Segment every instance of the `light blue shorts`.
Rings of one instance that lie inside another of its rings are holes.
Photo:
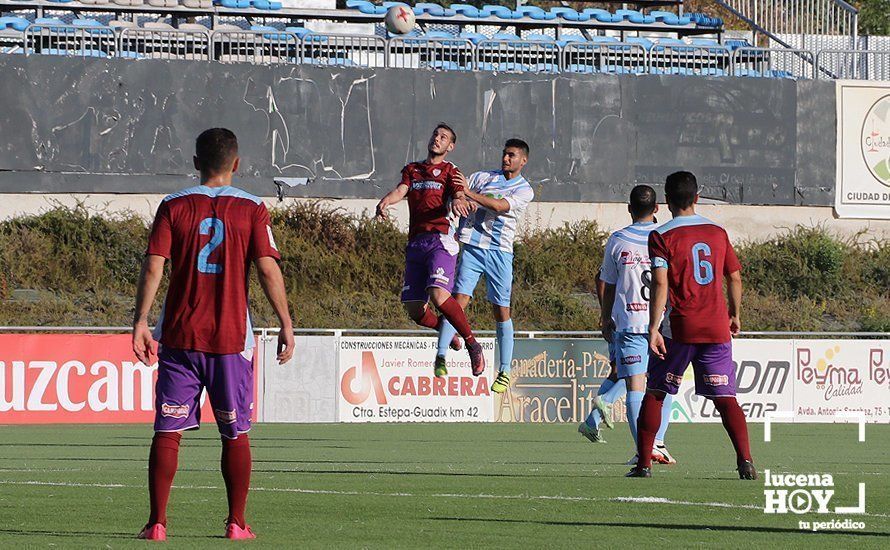
[[[610,365],[617,365],[616,361],[615,342],[617,338],[614,334],[612,342],[608,342],[608,346],[609,358]]]
[[[642,334],[623,332],[616,332],[613,337],[616,344],[617,374],[619,378],[623,378],[646,373],[648,368],[649,356],[649,343],[647,334]]]
[[[504,307],[510,307],[513,273],[513,254],[499,250],[493,249],[486,250],[472,245],[464,244],[459,260],[458,273],[453,293],[472,296],[481,275],[485,275],[487,294],[487,299],[493,304]]]

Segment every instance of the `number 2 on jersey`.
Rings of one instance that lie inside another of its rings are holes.
[[[220,274],[223,270],[222,265],[214,263],[208,261],[210,255],[222,242],[224,238],[224,225],[222,221],[216,218],[205,218],[200,222],[199,233],[202,235],[212,235],[210,241],[203,247],[199,253],[197,261],[197,268],[199,272],[209,274]]]
[[[696,282],[700,285],[707,285],[714,281],[714,275],[713,266],[711,262],[704,259],[711,256],[711,250],[707,243],[699,242],[692,246],[692,255],[694,267],[694,277]]]

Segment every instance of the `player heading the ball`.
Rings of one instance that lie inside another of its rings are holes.
[[[482,346],[477,342],[462,307],[451,295],[459,250],[449,219],[449,209],[455,216],[467,216],[472,208],[465,197],[463,179],[457,167],[445,158],[455,148],[457,137],[455,131],[445,123],[439,123],[434,129],[427,146],[428,153],[425,160],[410,163],[403,168],[400,181],[396,187],[381,199],[376,208],[378,218],[386,218],[388,208],[407,197],[409,210],[409,229],[404,280],[401,299],[411,319],[422,326],[438,330],[441,321],[429,305],[430,301],[464,340],[470,357],[473,376],[480,376],[484,371],[485,365]]]

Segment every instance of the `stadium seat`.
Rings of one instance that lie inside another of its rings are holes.
[[[601,44],[609,44],[618,43],[619,41],[617,38],[609,36],[591,36],[589,40],[590,43]]]
[[[196,9],[204,9],[211,8],[213,4],[212,0],[182,0],[182,5],[189,8]]]
[[[210,29],[206,26],[201,24],[195,23],[180,23],[176,28],[181,31],[196,32],[208,32]]]
[[[14,16],[6,16],[4,17],[0,17],[0,30],[7,29],[13,29],[17,31],[23,31],[31,24],[29,20],[22,17]]]
[[[710,17],[705,14],[701,13],[691,13],[687,15],[697,26],[708,27],[722,27],[724,23],[722,19],[718,17]]]
[[[486,35],[478,33],[470,32],[460,32],[457,38],[465,39],[470,41],[474,44],[478,44],[480,42],[489,39]]]
[[[428,14],[437,17],[450,17],[456,14],[455,10],[445,8],[437,4],[425,3],[417,3],[413,9],[415,15],[419,15]]]
[[[623,17],[615,15],[606,10],[594,8],[587,8],[582,12],[591,18],[604,23],[611,23],[623,21]]]
[[[734,51],[741,48],[751,48],[752,46],[747,40],[739,39],[730,39],[725,41],[724,45],[731,50]]]
[[[569,21],[590,21],[590,15],[586,13],[580,13],[571,8],[565,7],[552,7],[549,12],[560,18]]]
[[[137,24],[131,21],[119,20],[112,20],[107,24],[110,28],[118,30],[126,28],[136,28]]]
[[[639,24],[650,24],[655,22],[655,18],[651,15],[647,15],[635,10],[620,9],[615,12],[614,16],[619,16],[630,23]]]
[[[101,27],[103,26],[100,22],[93,19],[83,19],[77,18],[72,20],[72,26],[79,27]]]
[[[685,26],[692,23],[692,19],[687,15],[680,17],[674,13],[657,10],[653,10],[649,15],[655,18],[655,22],[660,22],[667,25],[678,26]]]
[[[173,26],[167,23],[159,22],[147,22],[141,26],[146,29],[163,30],[173,30],[174,28]]]
[[[263,10],[278,10],[282,9],[282,4],[281,2],[265,0],[252,0],[251,4],[253,8]]]
[[[494,5],[484,5],[480,12],[480,17],[496,17],[500,19],[514,19],[519,18],[512,10],[504,6]]]
[[[233,9],[245,9],[250,7],[250,0],[215,0],[214,3],[223,7]]]
[[[284,41],[289,40],[290,35],[285,33],[281,33],[279,28],[267,25],[250,25],[250,31],[274,31],[267,33],[263,32],[262,37],[267,40]]]
[[[577,35],[563,35],[560,39],[555,42],[561,47],[565,47],[571,43],[583,43],[587,41],[583,36]]]
[[[551,12],[547,12],[541,8],[534,6],[519,6],[514,12],[514,17],[519,18],[528,17],[537,20],[553,20],[557,18],[557,15]]]
[[[31,28],[34,31],[40,31],[45,27],[62,26],[66,26],[64,22],[57,18],[48,18],[45,17],[41,18],[37,18],[35,19]]]
[[[311,30],[304,27],[299,27],[289,26],[285,28],[285,31],[295,34],[300,39],[313,32]]]
[[[628,37],[623,41],[630,44],[638,45],[642,47],[646,50],[651,50],[653,46],[653,42],[647,38],[639,37]]]
[[[550,43],[555,43],[555,39],[551,36],[538,33],[531,33],[524,36],[524,40],[529,41],[535,42]]]
[[[451,4],[450,8],[460,15],[471,18],[476,18],[485,17],[481,13],[479,9],[474,6],[467,4]]]

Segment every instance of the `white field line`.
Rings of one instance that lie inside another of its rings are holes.
[[[611,497],[607,498],[555,495],[507,495],[444,493],[422,494],[395,492],[375,492],[288,488],[250,487],[250,491],[349,496],[367,496],[405,498],[446,498],[469,499],[563,501],[582,502],[615,502],[645,504],[661,504],[679,506],[759,510],[763,510],[762,506],[747,504],[737,504],[718,502],[700,502],[676,500],[659,497]],[[146,489],[143,485],[108,484],[63,482],[52,482],[28,480],[24,481],[0,480],[0,485],[18,485],[87,488],[109,488]],[[223,490],[218,486],[188,485],[174,485],[174,488],[190,490]],[[890,517],[888,514],[879,514],[867,513],[862,515],[873,517]]]

